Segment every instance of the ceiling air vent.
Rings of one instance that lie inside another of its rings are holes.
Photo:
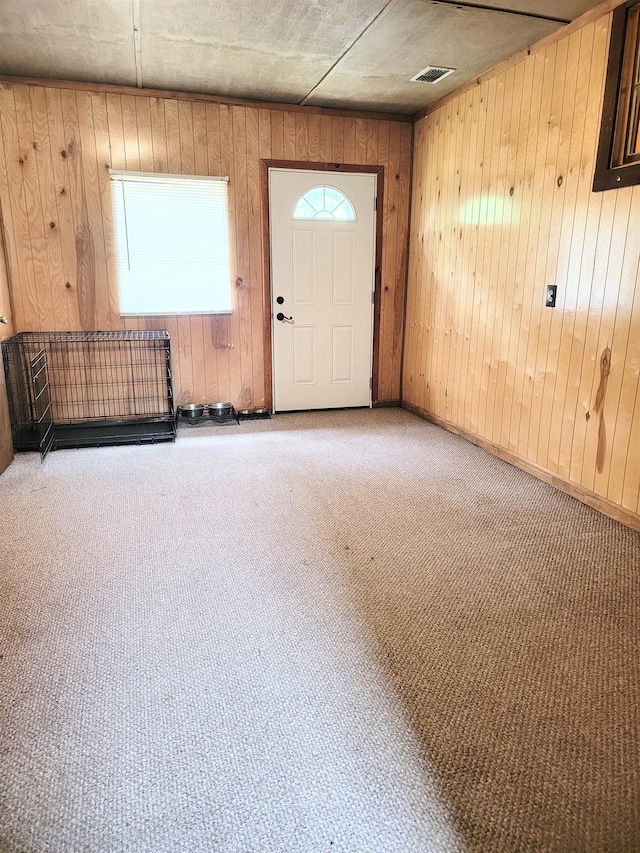
[[[435,84],[447,76],[453,73],[456,69],[432,66],[428,66],[411,78],[411,82],[417,82]]]

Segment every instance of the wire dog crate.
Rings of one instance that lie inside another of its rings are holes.
[[[175,440],[175,427],[169,334],[165,331],[89,331],[85,332],[23,332],[2,343],[2,350],[8,395],[13,442],[15,451],[39,450],[44,457],[50,449]]]

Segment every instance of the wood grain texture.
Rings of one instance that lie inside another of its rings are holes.
[[[407,254],[412,132],[412,123],[337,111],[278,107],[184,96],[174,98],[110,87],[59,86],[55,80],[42,84],[0,83],[0,203],[16,331],[31,330],[167,328],[171,334],[177,402],[229,400],[238,406],[264,406],[272,376],[264,346],[266,320],[261,162],[268,159],[384,166],[385,173],[378,381],[378,400],[399,400]],[[230,204],[233,311],[231,315],[121,318],[119,314],[108,168],[164,172],[230,176]]]
[[[95,92],[106,94],[128,95],[144,98],[156,98],[241,106],[274,111],[300,112],[309,115],[343,118],[347,116],[373,119],[374,121],[383,120],[412,123],[413,117],[407,114],[328,107],[300,105],[270,101],[260,101],[201,93],[191,93],[182,91],[136,87],[105,83],[91,83],[76,81],[26,77],[7,75],[0,75],[0,85],[5,83],[39,87],[48,86],[53,88]],[[618,5],[626,0],[616,0]]]
[[[12,440],[7,396],[4,369],[0,369],[0,474],[3,473],[13,460],[13,445]]]
[[[611,19],[609,14],[578,28],[467,89],[416,123],[410,256],[402,400],[488,447],[571,485],[578,498],[589,494],[611,514],[612,505],[622,508],[617,517],[627,521],[640,510],[640,287],[640,194],[637,187],[592,193],[593,178]],[[557,308],[544,307],[546,285],[558,285]]]
[[[463,438],[479,447],[519,468],[614,519],[640,532],[640,516],[622,507],[615,502],[597,495],[591,491],[569,480],[554,474],[546,469],[519,456],[513,452],[487,440],[405,401],[401,401],[401,407]]]
[[[0,474],[6,469],[13,459],[13,449],[7,396],[3,364],[0,358]],[[14,334],[13,312],[11,302],[8,280],[5,245],[0,231],[0,317],[7,322],[0,322],[0,342],[9,338]]]

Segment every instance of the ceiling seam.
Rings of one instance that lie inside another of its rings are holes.
[[[385,12],[388,8],[396,0],[388,0],[380,10],[369,22],[354,40],[348,46],[334,63],[299,103],[300,106],[304,106],[319,86],[328,78],[347,55],[366,33],[379,19]]]
[[[459,0],[432,0],[432,5],[448,5],[463,9],[477,9],[483,11],[487,11],[539,20],[564,25],[571,23],[571,19],[562,18],[544,15],[533,12],[529,12],[486,5],[480,3],[466,2]]]
[[[544,21],[561,25],[568,25],[572,20],[542,15],[536,13],[491,6],[458,0],[432,0],[431,5],[442,5],[453,6],[460,9],[474,9]],[[300,107],[306,105],[309,100],[320,86],[327,80],[355,46],[371,28],[380,19],[395,0],[389,0],[371,20],[307,94],[299,102]]]
[[[143,89],[143,83],[141,61],[140,23],[140,0],[132,0],[132,26],[134,46],[134,54],[136,77],[136,86]]]

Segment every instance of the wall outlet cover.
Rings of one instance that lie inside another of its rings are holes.
[[[557,285],[549,285],[546,290],[546,294],[545,303],[546,307],[556,307]]]

